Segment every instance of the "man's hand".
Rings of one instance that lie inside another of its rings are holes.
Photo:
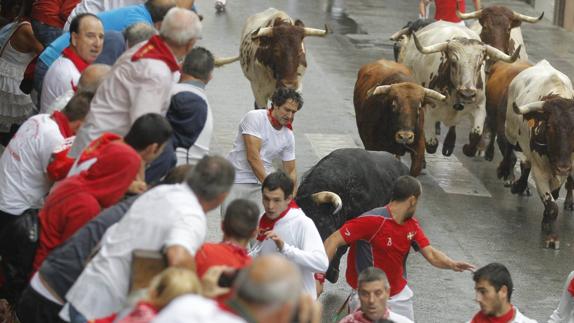
[[[147,189],[147,185],[145,182],[145,181],[138,180],[134,180],[130,185],[127,192],[135,194],[140,194],[144,193]]]
[[[453,263],[451,267],[452,270],[456,272],[461,272],[467,270],[473,272],[477,268],[473,265],[465,262],[457,261],[453,261]]]
[[[283,251],[284,243],[284,241],[273,231],[269,231],[265,233],[266,239],[271,239],[276,245],[279,251]]]
[[[207,298],[215,298],[219,296],[223,295],[229,292],[230,288],[219,287],[218,283],[219,279],[223,272],[227,271],[234,270],[233,268],[225,266],[213,266],[208,269],[204,274],[201,280],[202,288],[202,295]]]

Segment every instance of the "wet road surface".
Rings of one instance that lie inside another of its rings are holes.
[[[463,156],[461,149],[468,135],[468,122],[457,128],[458,140],[453,156],[446,158],[439,154],[427,157],[428,167],[419,178],[423,184],[423,193],[417,215],[432,244],[455,259],[468,261],[479,266],[496,261],[509,266],[514,282],[513,303],[530,317],[544,323],[558,303],[564,280],[569,272],[574,269],[574,215],[561,210],[558,220],[561,238],[561,250],[542,249],[540,229],[543,207],[538,196],[514,196],[496,177],[496,167],[501,158],[498,152],[493,162]],[[300,18],[309,27],[322,28],[326,23],[335,32],[324,38],[310,37],[305,40],[308,66],[303,83],[304,108],[295,116],[294,128],[296,139],[297,167],[299,176],[332,150],[345,147],[362,147],[356,128],[352,98],[357,72],[361,65],[380,58],[392,59],[392,44],[387,37],[417,16],[417,1],[343,0],[298,1],[290,0],[259,1],[251,0],[229,0],[226,13],[216,15],[211,0],[197,0],[199,10],[204,16],[203,40],[199,44],[213,51],[216,56],[232,56],[238,53],[241,30],[246,17],[271,6],[284,10],[294,18]],[[413,252],[409,257],[407,267],[409,283],[414,292],[415,316],[417,322],[463,322],[471,318],[479,306],[473,301],[473,283],[470,272],[458,273],[437,269],[428,264],[422,256]],[[217,70],[207,89],[214,115],[215,129],[213,145],[215,152],[225,154],[230,150],[241,117],[253,107],[253,97],[249,85],[238,63]],[[535,61],[545,58],[570,77],[574,76],[574,34],[560,30],[545,21],[538,25],[523,24],[522,28],[530,60]],[[325,307],[324,321],[328,322],[347,296],[349,289],[342,276],[336,285],[328,284],[321,300]],[[211,212],[209,220],[209,241],[218,241],[221,236],[218,212]],[[528,5],[517,1],[507,0],[502,3],[522,13],[537,15]],[[558,201],[562,209],[563,198]]]

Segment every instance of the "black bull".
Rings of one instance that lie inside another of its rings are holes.
[[[389,202],[394,182],[400,175],[409,175],[409,169],[397,159],[394,155],[384,152],[367,151],[359,148],[337,149],[322,159],[305,174],[298,190],[296,201],[308,217],[313,220],[323,240],[327,238],[347,221],[377,207],[383,206]],[[332,204],[316,204],[311,197],[314,193],[329,191],[338,195],[342,201],[342,209],[333,215],[334,208]],[[330,264],[327,274],[327,279],[332,283],[336,282],[338,278],[340,258],[346,252],[346,248],[340,248]]]

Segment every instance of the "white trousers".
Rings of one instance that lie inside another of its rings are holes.
[[[262,201],[261,184],[257,183],[234,183],[227,197],[220,207],[221,213],[221,217],[223,218],[228,207],[231,202],[236,199],[245,199],[249,200],[253,202],[258,206],[260,215],[264,212]]]

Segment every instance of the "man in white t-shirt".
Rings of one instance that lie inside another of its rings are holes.
[[[404,316],[390,311],[387,305],[390,293],[390,284],[384,271],[375,267],[367,267],[358,275],[358,296],[360,303],[360,307],[354,312],[343,318],[339,323],[359,323],[378,322],[381,320],[388,320],[397,323],[412,323],[413,321]]]
[[[84,14],[76,17],[70,31],[70,46],[64,50],[62,54],[49,68],[42,83],[42,87],[40,105],[42,111],[46,111],[56,100],[60,96],[71,90],[77,89],[79,79],[81,75],[88,66],[95,61],[100,54],[103,48],[104,30],[101,20],[96,16],[91,14]]]
[[[194,269],[194,255],[205,240],[207,228],[206,213],[220,205],[227,195],[234,179],[234,169],[225,158],[217,156],[205,156],[190,173],[186,184],[159,186],[145,193],[137,199],[123,218],[106,232],[101,241],[101,248],[97,255],[90,261],[75,283],[65,296],[70,306],[70,312],[75,317],[79,311],[87,320],[105,317],[122,309],[127,299],[130,280],[130,274],[133,251],[137,249],[161,251],[165,254],[169,265]]]
[[[296,204],[293,200],[294,183],[284,172],[278,171],[267,176],[262,185],[262,193],[265,212],[260,219],[259,223],[257,240],[250,252],[252,257],[279,252],[285,256],[299,267],[303,280],[304,291],[314,299],[317,297],[317,293],[314,275],[316,273],[322,273],[327,270],[329,262],[319,233],[313,222]]]
[[[267,175],[274,171],[272,161],[276,159],[281,159],[285,171],[296,185],[297,177],[295,163],[295,141],[291,125],[295,114],[302,108],[303,100],[299,93],[292,89],[278,88],[272,96],[272,105],[270,109],[249,111],[240,122],[238,132],[234,141],[233,148],[226,158],[234,165],[236,171],[235,184],[228,199],[222,204],[221,215],[225,214],[225,210],[231,201],[238,198],[250,199],[261,208],[261,184]]]

